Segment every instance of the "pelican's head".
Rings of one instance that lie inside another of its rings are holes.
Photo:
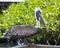
[[[34,9],[35,13],[39,10],[41,12],[43,11],[39,8],[36,8]]]
[[[42,15],[42,10],[39,8],[35,8],[34,10],[35,12],[35,16],[38,21]]]
[[[46,23],[44,17],[43,19],[42,10],[39,8],[35,8],[34,11],[35,11],[35,15],[37,24],[37,26],[39,26],[38,21],[40,21],[40,19],[43,23],[46,29],[48,30],[48,27]]]

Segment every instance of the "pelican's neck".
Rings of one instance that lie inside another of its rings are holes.
[[[37,20],[37,18],[35,14],[36,22],[36,26],[34,27],[39,28],[40,28],[40,22],[41,21]]]
[[[40,28],[40,21],[36,19],[36,26],[34,27],[39,28]]]
[[[35,8],[34,10],[35,12],[36,24],[35,28],[36,26],[36,28],[40,28],[40,23],[39,16],[36,15],[36,13],[41,9],[37,8],[39,9]]]

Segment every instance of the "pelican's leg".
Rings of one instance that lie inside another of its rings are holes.
[[[18,39],[17,43],[20,47],[21,46],[20,39]]]
[[[21,41],[24,41],[22,39],[18,39],[17,43],[20,47],[21,46],[25,44]]]
[[[24,45],[30,45],[30,44],[27,40],[27,38],[24,38]]]
[[[24,39],[20,40],[22,39],[18,39],[17,43],[19,46],[26,45],[30,45],[30,44],[26,39],[25,37]]]

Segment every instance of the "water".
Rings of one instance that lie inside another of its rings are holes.
[[[47,45],[35,44],[34,43],[30,44],[20,43],[20,41],[16,42],[18,43],[0,43],[0,48],[60,48],[60,45]]]
[[[0,48],[60,48],[60,46],[52,45],[46,45],[36,44],[32,44],[26,45],[23,43],[19,44],[21,43],[17,44],[10,44],[4,43],[0,43]]]
[[[48,45],[28,45],[30,46],[19,47],[22,48],[60,48],[60,46],[56,46]]]

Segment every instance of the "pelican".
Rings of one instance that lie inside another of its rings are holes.
[[[15,25],[11,26],[7,33],[4,35],[4,38],[11,39],[13,37],[15,39],[20,38],[20,39],[32,36],[37,34],[40,33],[41,30],[39,29],[41,29],[40,24],[40,19],[42,21],[47,31],[48,29],[48,28],[44,18],[43,17],[42,12],[40,8],[35,8],[34,10],[36,21],[36,26],[28,25]]]

